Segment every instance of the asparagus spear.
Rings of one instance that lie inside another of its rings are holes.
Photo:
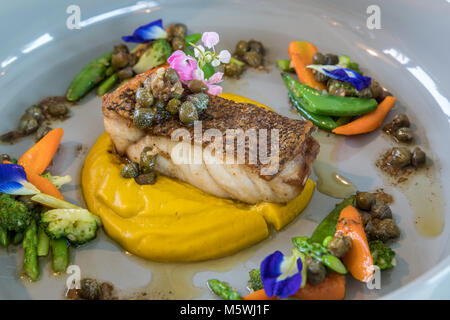
[[[22,245],[24,250],[24,256],[23,265],[25,273],[32,281],[36,281],[39,276],[39,271],[37,251],[38,236],[37,235],[37,226],[35,221],[33,220],[29,227],[26,229]]]
[[[38,237],[37,252],[38,256],[47,256],[49,252],[50,243],[50,239],[49,238],[42,227],[40,226],[39,225],[38,232]]]
[[[81,70],[73,79],[67,91],[66,96],[67,101],[76,101],[80,99],[85,95],[97,84],[105,78],[106,72],[111,60],[112,52],[109,52],[105,54],[98,57],[92,61]]]
[[[65,271],[68,265],[69,259],[69,252],[68,243],[66,239],[64,238],[59,238],[61,239],[52,240],[51,244],[52,248],[52,263],[54,272],[59,273],[61,273]]]
[[[9,243],[9,236],[8,231],[4,228],[0,226],[0,245],[1,243],[4,247],[8,247]]]
[[[114,73],[102,82],[99,86],[97,90],[97,94],[98,96],[102,96],[106,93],[111,90],[118,81],[119,80],[118,75],[117,73]]]

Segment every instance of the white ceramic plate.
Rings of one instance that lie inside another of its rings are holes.
[[[0,4],[0,33],[3,43],[0,54],[1,132],[13,129],[24,109],[45,96],[63,95],[73,76],[89,61],[118,43],[121,35],[129,34],[138,26],[161,17],[165,23],[180,22],[187,24],[191,32],[216,31],[221,34],[221,48],[232,48],[238,40],[254,38],[263,42],[268,49],[268,73],[249,71],[240,81],[224,81],[224,91],[241,94],[270,106],[283,115],[297,117],[290,109],[285,88],[274,65],[275,59],[287,58],[287,45],[292,40],[306,40],[314,43],[322,51],[349,55],[398,98],[397,106],[390,116],[401,111],[406,111],[416,126],[420,144],[431,157],[434,177],[432,189],[421,182],[413,198],[409,192],[387,185],[373,164],[375,158],[393,144],[379,132],[355,138],[336,138],[329,142],[338,147],[334,154],[339,172],[350,179],[360,190],[372,190],[382,187],[395,197],[393,211],[402,231],[402,237],[395,245],[398,264],[394,270],[382,273],[381,290],[370,290],[357,281],[349,281],[347,298],[449,298],[449,224],[444,224],[442,233],[435,237],[425,237],[416,231],[414,211],[409,202],[422,204],[422,215],[439,211],[439,202],[450,197],[450,148],[445,138],[449,136],[450,82],[447,74],[449,46],[446,36],[450,30],[450,4],[446,1],[377,1],[381,11],[381,30],[369,30],[366,25],[367,9],[372,1],[154,1],[76,1],[81,9],[81,30],[70,30],[66,27],[67,9],[71,1],[21,1]],[[72,263],[80,266],[83,275],[113,282],[123,295],[146,291],[154,298],[211,298],[205,287],[205,281],[212,277],[224,279],[244,293],[248,270],[258,265],[263,257],[277,249],[287,252],[291,249],[290,238],[296,235],[309,235],[315,226],[339,201],[316,192],[309,206],[302,215],[280,232],[259,244],[236,255],[207,263],[191,264],[156,264],[125,254],[122,249],[103,234],[87,246],[72,251]],[[100,99],[90,94],[73,111],[73,117],[60,125],[66,130],[62,145],[52,170],[54,174],[70,174],[75,180],[63,189],[68,200],[83,205],[83,200],[79,188],[79,174],[85,155],[103,130]],[[21,250],[11,248],[9,252],[0,249],[0,299],[62,299],[66,276],[53,277],[49,259],[41,262],[42,280],[32,284],[19,278],[22,255]],[[19,155],[32,143],[30,138],[10,147],[0,146],[2,152]],[[448,220],[450,212],[446,207],[441,209]],[[430,195],[430,190],[438,190],[435,196]]]

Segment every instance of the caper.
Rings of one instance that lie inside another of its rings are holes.
[[[236,45],[235,54],[241,57],[248,51],[249,47],[247,42],[243,40],[240,40]]]
[[[5,161],[10,161],[11,159],[9,155],[7,154],[1,154],[0,157],[0,163],[3,163]]]
[[[68,112],[69,111],[67,106],[64,104],[58,103],[56,104],[51,104],[48,106],[48,110],[47,110],[50,115],[54,117],[60,117],[65,116]]]
[[[363,89],[360,91],[356,91],[356,96],[362,98],[372,98],[372,92],[369,87],[364,89]]]
[[[185,25],[183,24],[172,24],[168,26],[166,30],[168,37],[169,41],[176,37],[184,38],[186,35],[187,29]]]
[[[148,108],[153,105],[154,99],[154,98],[149,88],[143,88],[141,87],[136,90],[136,102],[141,106],[139,107]]]
[[[173,51],[180,50],[184,50],[185,46],[185,42],[184,38],[179,37],[175,36],[175,38],[174,36],[171,43]]]
[[[257,67],[261,65],[262,63],[262,58],[261,54],[260,54],[255,51],[250,51],[245,53],[243,58],[245,62],[249,65],[253,67]]]
[[[142,151],[140,155],[140,159],[139,168],[141,173],[145,174],[150,172],[153,171],[156,163],[157,154],[151,151],[154,149],[151,147],[145,147]]]
[[[166,106],[166,110],[170,112],[173,116],[174,115],[178,114],[180,107],[181,103],[182,102],[178,99],[172,98],[174,99],[169,100]]]
[[[260,55],[264,55],[265,53],[265,49],[261,42],[255,40],[251,40],[248,42],[248,46],[250,51],[254,51],[260,54]]]
[[[224,74],[229,77],[236,77],[240,76],[243,72],[244,69],[243,66],[236,63],[230,62],[230,63],[225,65],[224,70]]]
[[[391,151],[390,155],[388,158],[388,164],[397,168],[402,168],[409,165],[411,162],[411,153],[407,148],[399,147],[393,147]]]
[[[420,149],[419,147],[415,147],[413,151],[411,161],[412,165],[417,168],[425,164],[426,160],[426,156],[425,152]]]
[[[120,70],[117,74],[120,80],[124,80],[133,77],[134,73],[132,68],[131,67],[127,67],[125,68]]]
[[[25,113],[29,114],[39,122],[43,121],[45,118],[42,108],[36,105],[33,105],[26,109]]]
[[[205,93],[208,91],[208,87],[203,81],[199,80],[191,80],[188,85],[188,89],[189,88],[191,92],[196,93]]]
[[[315,80],[319,82],[327,82],[329,78],[327,78],[329,77],[320,72],[316,72],[314,76]]]
[[[392,217],[392,212],[389,206],[385,203],[380,201],[376,201],[372,206],[370,212],[373,218],[381,219],[385,219],[387,218],[391,219]]]
[[[29,114],[24,114],[21,118],[19,122],[18,130],[23,134],[29,134],[34,132],[38,129],[39,125],[38,121],[33,117]]]
[[[180,79],[178,74],[177,71],[171,68],[167,68],[165,71],[164,76],[164,80],[170,82],[168,83],[173,84],[177,83]]]
[[[326,64],[327,60],[323,54],[319,52],[318,52],[313,55],[312,62],[313,64],[322,65]]]
[[[136,163],[132,162],[127,164],[123,167],[121,172],[120,174],[122,178],[133,178],[139,175],[139,165]]]
[[[181,105],[179,112],[179,120],[185,124],[191,124],[199,119],[198,116],[197,109],[193,103],[189,101],[184,101]]]
[[[339,61],[339,60],[338,56],[334,54],[329,53],[325,55],[325,57],[326,63],[324,64],[331,65],[336,65]]]
[[[370,220],[371,222],[372,217],[371,214],[365,211],[362,211],[361,214],[363,225],[366,226],[366,225]]]
[[[37,142],[38,141],[41,140],[46,134],[52,130],[52,128],[48,126],[44,125],[42,125],[37,129],[35,138]]]
[[[207,94],[203,93],[198,93],[196,94],[188,95],[187,100],[193,103],[196,108],[198,113],[200,113],[206,110],[209,101],[209,97]]]
[[[126,45],[122,43],[123,44],[115,45],[113,49],[113,53],[118,53],[120,52],[129,53],[129,50],[127,46]]]
[[[402,142],[411,142],[413,138],[413,135],[411,129],[407,127],[400,127],[402,128],[398,128],[394,133],[394,137],[398,140]]]
[[[376,230],[374,234],[376,238],[384,242],[391,239],[398,238],[400,235],[400,230],[397,225],[393,219],[387,218],[389,219],[384,219],[378,222],[375,226],[376,226]]]
[[[150,173],[141,174],[136,177],[135,178],[136,183],[137,183],[140,185],[151,185],[156,183],[157,177],[156,173],[153,171],[148,172]]]
[[[97,300],[100,298],[101,294],[101,289],[100,284],[95,280],[86,278],[81,280],[81,287],[79,292],[79,296],[83,299],[90,300]]]
[[[155,110],[151,108],[140,108],[135,110],[133,118],[133,123],[136,128],[140,129],[144,129],[149,128],[152,124],[155,117],[156,110]]]
[[[325,278],[326,274],[326,270],[324,266],[321,262],[314,259],[309,256],[306,256],[307,272],[307,281],[312,285],[316,285],[322,282]]]
[[[331,254],[339,258],[341,258],[345,256],[352,247],[352,240],[350,237],[344,236],[340,234],[332,238],[327,247]]]
[[[111,60],[111,66],[116,70],[118,70],[123,68],[128,65],[129,60],[128,55],[129,54],[123,51],[120,51],[116,53],[113,53]]]
[[[410,123],[409,119],[407,115],[403,113],[396,115],[393,119],[391,123],[394,128],[409,127],[410,127]]]
[[[357,192],[356,199],[356,204],[359,209],[363,210],[370,211],[370,210],[372,206],[375,202],[375,196],[373,193],[365,192]]]
[[[372,97],[375,99],[377,99],[382,93],[383,89],[379,83],[379,82],[373,79],[371,80],[371,84],[369,87],[372,93]]]
[[[165,102],[159,99],[156,99],[154,103],[154,107],[158,110],[164,110],[166,105]]]

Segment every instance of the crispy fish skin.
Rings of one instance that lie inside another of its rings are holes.
[[[207,154],[203,154],[202,162],[194,164],[178,164],[172,157],[172,150],[179,142],[170,140],[172,134],[176,129],[185,128],[190,134],[191,141],[184,142],[194,153],[194,127],[182,124],[175,116],[156,124],[144,131],[136,128],[131,124],[135,106],[135,93],[149,74],[141,74],[127,82],[113,92],[103,96],[104,125],[107,132],[111,137],[118,152],[126,155],[133,161],[137,161],[143,148],[147,146],[154,146],[160,151],[155,169],[162,174],[176,178],[191,184],[211,194],[221,197],[234,199],[249,203],[257,203],[263,201],[284,203],[300,195],[311,171],[311,166],[319,151],[319,145],[311,135],[315,128],[311,122],[291,119],[252,104],[235,102],[211,95],[207,110],[201,115],[202,133],[209,129],[215,129],[222,133],[224,142],[227,129],[267,129],[268,146],[270,146],[270,129],[277,129],[279,138],[278,169],[273,175],[260,174],[271,165],[258,160],[255,164],[249,160],[250,151],[248,140],[245,140],[245,163],[241,164],[212,163]],[[238,144],[233,141],[231,145],[224,143],[224,149],[233,148],[237,155]],[[202,135],[201,148],[206,148],[210,142]],[[270,157],[270,148],[266,151]]]

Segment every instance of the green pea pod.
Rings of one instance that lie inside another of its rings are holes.
[[[185,37],[185,46],[187,47],[191,46],[191,43],[195,44],[196,43],[201,39],[202,35],[201,33],[196,33]]]
[[[355,199],[355,195],[345,199],[334,208],[321,222],[316,228],[313,233],[310,239],[313,242],[319,243],[323,243],[324,239],[329,236],[334,236],[336,230],[336,226],[340,213],[343,209],[349,205],[353,205]]]
[[[81,70],[73,79],[66,93],[66,99],[69,101],[76,101],[80,99],[90,91],[97,84],[105,78],[106,72],[111,60],[112,52],[109,52],[105,54],[98,57],[92,61]]]
[[[327,131],[331,131],[337,127],[339,126],[337,124],[331,117],[327,116],[323,116],[312,113],[303,108],[299,101],[290,93],[289,92],[289,97],[291,101],[297,110],[302,116],[305,119],[310,121],[315,125],[318,127]]]
[[[8,231],[4,228],[0,226],[0,244],[4,246],[4,247],[8,247],[9,243],[9,235]]]
[[[115,73],[115,69],[111,66],[110,66],[106,69],[105,74],[108,78],[109,77]]]
[[[69,259],[69,252],[68,243],[66,239],[65,238],[61,238],[56,240],[52,240],[51,247],[52,245],[52,256],[53,254],[52,261],[53,271],[57,273],[61,273],[65,271],[68,265]]]
[[[207,282],[209,287],[213,292],[214,293],[220,297],[225,300],[242,300],[242,299],[238,292],[233,288],[227,284],[216,279],[212,279]]]
[[[40,270],[39,272],[37,249],[38,240],[37,229],[36,221],[32,221],[32,222],[25,232],[23,241],[22,245],[24,250],[23,266],[25,273],[32,281],[36,281],[39,276]]]
[[[98,96],[102,96],[111,90],[118,81],[119,80],[118,75],[117,73],[114,73],[102,82],[99,86],[97,90],[97,94]]]
[[[334,116],[355,116],[365,114],[374,110],[377,108],[378,104],[376,100],[372,99],[353,97],[343,97],[331,95],[322,95],[322,93],[299,82],[296,85],[296,89],[303,98],[305,103],[303,107],[309,111],[319,115]]]
[[[40,226],[39,225],[38,232],[38,237],[37,252],[38,256],[47,256],[49,252],[50,242],[50,240],[48,236],[45,232],[43,228]]]
[[[346,274],[347,270],[344,264],[342,263],[340,259],[330,254],[327,254],[321,257],[321,259],[323,264],[332,270],[340,274]]]

